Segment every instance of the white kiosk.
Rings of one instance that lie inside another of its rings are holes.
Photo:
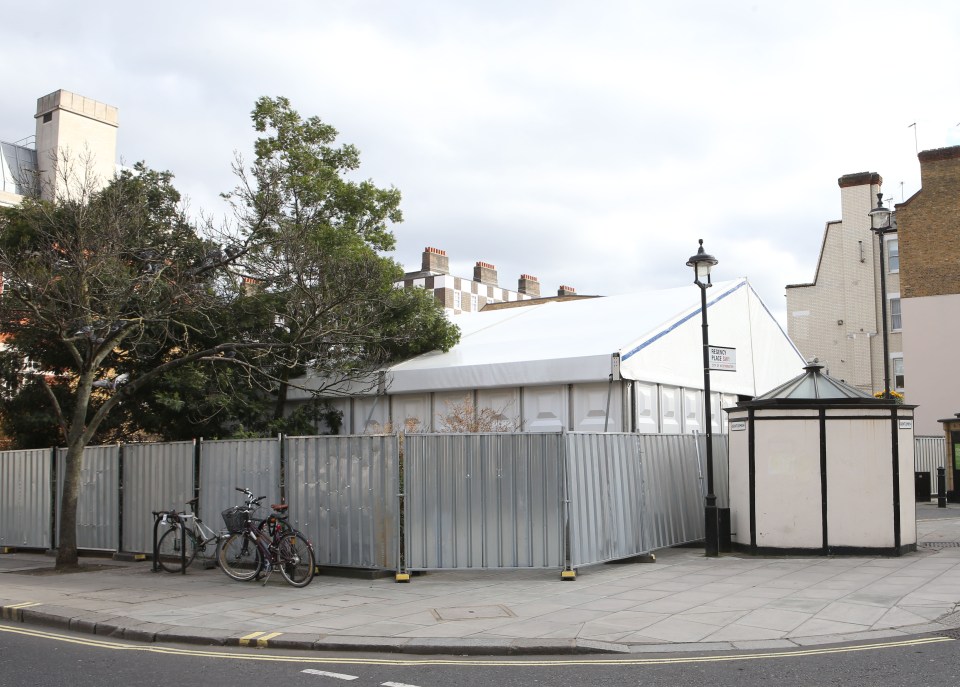
[[[915,498],[913,484],[914,451],[913,406],[901,405],[891,399],[878,399],[822,373],[822,365],[807,365],[802,375],[753,400],[740,402],[735,408],[727,408],[729,427],[729,494],[731,510],[731,537],[734,550],[757,554],[897,555],[916,550]]]

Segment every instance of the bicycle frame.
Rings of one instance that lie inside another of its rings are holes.
[[[196,538],[198,545],[205,545],[223,538],[223,531],[215,531],[203,522],[201,518],[193,512],[188,514],[181,514],[180,517],[183,521],[184,527],[188,527],[188,523],[192,520],[193,524],[190,528]]]

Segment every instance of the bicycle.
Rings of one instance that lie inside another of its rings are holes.
[[[215,531],[205,524],[196,512],[199,498],[196,497],[187,502],[191,512],[177,512],[174,508],[169,511],[154,512],[154,516],[160,520],[157,526],[167,528],[157,538],[156,562],[159,568],[171,573],[181,572],[198,558],[204,563],[204,569],[217,566],[219,546],[228,533],[221,531]],[[251,507],[250,494],[245,507]]]
[[[311,543],[302,533],[290,526],[285,517],[286,505],[271,504],[274,512],[267,518],[258,522],[249,517],[254,509],[236,507],[223,512],[223,518],[231,534],[224,540],[219,551],[219,560],[221,568],[227,576],[240,582],[262,577],[265,586],[273,571],[278,569],[289,584],[295,587],[305,587],[313,578],[315,570],[315,560]],[[248,494],[248,499],[253,498],[248,490],[237,489]],[[254,500],[258,506],[263,497]]]

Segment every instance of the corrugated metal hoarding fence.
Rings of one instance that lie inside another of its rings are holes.
[[[182,442],[146,444],[127,444],[123,446],[123,549],[128,552],[151,553],[153,545],[153,511],[176,509],[180,511],[187,510],[186,502],[193,497],[195,442]],[[214,530],[220,530],[219,516],[212,526]]]
[[[243,503],[243,495],[234,489],[238,487],[251,489],[255,497],[264,495],[263,508],[256,515],[264,518],[269,512],[269,504],[280,502],[280,439],[259,439],[201,441],[200,449],[200,511],[202,519],[216,532],[224,527],[221,512],[229,507]]]
[[[83,454],[76,516],[78,549],[117,551],[119,544],[119,445],[86,447]],[[57,449],[57,485],[58,503],[62,503],[67,449]],[[57,527],[57,541],[59,541],[59,517]]]
[[[562,500],[563,447],[561,434],[409,434],[404,437],[405,547],[405,567],[409,570],[527,568],[561,568],[564,564],[564,510]]]
[[[343,566],[394,570],[398,568],[400,511],[399,500],[399,435],[292,437],[285,439],[286,481],[291,523],[304,532],[313,544],[317,565]]]
[[[932,492],[937,494],[937,468],[946,467],[946,441],[944,436],[916,436],[914,441],[915,471],[930,473],[930,483]]]
[[[701,540],[704,536],[703,498],[700,485],[696,438],[689,435],[639,435],[645,473],[644,514],[644,540],[650,550]]]
[[[117,550],[121,543],[119,517],[123,517],[123,549],[147,553],[152,547],[152,510],[179,508],[193,495],[194,475],[199,474],[201,515],[214,530],[222,529],[220,511],[242,501],[237,485],[266,496],[264,507],[279,500],[283,480],[292,523],[313,540],[319,565],[408,570],[552,568],[584,566],[703,539],[703,436],[599,433],[493,433],[489,434],[422,434],[237,440],[201,442],[196,452],[191,442],[90,447],[84,452],[77,517],[79,549]],[[0,544],[44,549],[56,545],[57,535],[50,537],[50,452],[44,451],[0,453]],[[728,503],[726,441],[722,435],[714,437],[715,488],[721,507]],[[62,494],[65,450],[57,451],[58,496]],[[123,515],[119,515],[121,451],[123,472]],[[933,441],[929,453],[942,453],[942,442]]]
[[[570,502],[570,562],[573,567],[630,557],[649,551],[644,542],[642,525],[644,516],[644,477],[638,434],[621,434],[571,433],[566,435],[568,491]]]
[[[52,457],[51,448],[0,452],[0,546],[4,546],[48,549],[52,546],[51,517],[51,499]]]

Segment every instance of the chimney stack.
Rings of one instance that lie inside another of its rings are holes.
[[[473,280],[487,285],[498,286],[498,281],[496,267],[492,264],[481,261],[477,261],[474,270],[474,275]]]
[[[442,274],[449,274],[449,259],[447,256],[446,251],[432,247],[426,247],[422,255],[422,271],[431,272]]]
[[[525,294],[534,297],[540,297],[540,285],[537,277],[527,274],[522,274],[518,281],[518,293]]]
[[[878,173],[872,172],[863,172],[859,173],[849,174],[843,176],[838,179],[838,184],[840,188],[846,188],[867,185],[874,185],[878,186],[882,185],[882,178]]]
[[[558,297],[569,296],[576,296],[576,290],[572,286],[561,285],[558,290]]]

